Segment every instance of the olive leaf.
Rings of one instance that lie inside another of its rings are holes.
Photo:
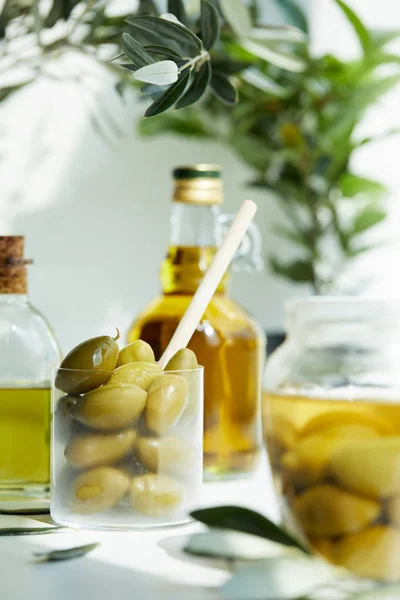
[[[152,117],[157,115],[174,106],[185,92],[190,76],[190,71],[186,70],[173,85],[172,85],[158,98],[151,105],[146,111],[145,117]]]
[[[270,77],[262,73],[256,69],[246,69],[242,74],[242,79],[251,85],[267,93],[268,94],[282,98],[288,95],[288,91],[285,87],[278,84]]]
[[[176,82],[178,78],[178,67],[176,63],[170,60],[166,60],[158,62],[146,66],[136,71],[133,75],[136,80],[160,86],[168,85]]]
[[[97,543],[90,544],[81,546],[58,550],[54,550],[46,552],[34,553],[34,557],[38,559],[37,563],[38,562],[48,562],[63,561],[81,557],[86,555],[96,549],[101,544]]]
[[[0,536],[11,536],[34,535],[65,531],[66,527],[57,526],[37,520],[17,515],[5,515],[0,518]]]
[[[187,24],[187,20],[185,8],[182,0],[168,0],[168,12],[173,14],[178,20],[180,22],[185,25]]]
[[[157,17],[149,16],[140,16],[136,17],[131,17],[126,20],[131,27],[133,32],[137,33],[150,44],[157,43],[162,39],[164,43],[168,41],[169,46],[171,42],[186,49],[190,56],[197,56],[203,49],[201,40],[191,30],[180,24],[171,22]]]
[[[301,30],[307,33],[309,28],[307,19],[304,12],[299,7],[294,0],[274,0],[279,7],[290,23]]]
[[[238,94],[236,89],[231,82],[228,76],[218,71],[213,70],[210,85],[212,91],[217,98],[225,104],[232,106],[238,101]]]
[[[301,556],[282,556],[268,558],[253,565],[239,570],[222,588],[222,597],[228,600],[294,600],[303,598],[323,585],[327,585],[339,579],[342,571],[316,558]]]
[[[158,55],[175,61],[175,59],[181,60],[182,56],[170,48],[161,45],[157,45],[148,45],[144,46],[145,50],[153,55]]]
[[[127,33],[123,33],[122,40],[122,48],[127,57],[131,59],[134,64],[139,68],[149,65],[155,62],[152,56],[142,47],[140,43],[135,40],[132,36]]]
[[[303,72],[306,66],[304,60],[293,54],[289,54],[285,52],[274,49],[276,48],[252,39],[243,39],[241,42],[241,46],[248,52],[253,55],[286,70],[296,72]]]
[[[284,548],[271,543],[266,540],[247,533],[225,530],[221,530],[214,528],[208,531],[191,535],[183,549],[186,553],[198,556],[220,558],[230,561],[232,560],[243,561],[261,560],[283,552]]]
[[[242,0],[219,0],[220,7],[226,20],[238,37],[247,37],[250,33],[252,27],[251,14],[248,7],[246,5]]]
[[[204,47],[208,50],[212,49],[219,38],[220,32],[220,25],[218,12],[214,6],[207,0],[202,0],[201,3],[200,26],[201,30],[201,37]]]
[[[306,35],[298,28],[290,26],[259,26],[252,29],[249,36],[253,39],[266,42],[271,41],[277,42],[298,43],[305,43],[307,39]]]
[[[177,23],[179,24],[180,22],[176,16],[172,13],[165,13],[161,14],[160,18],[168,21],[173,23]]]
[[[335,0],[337,5],[339,6],[352,26],[356,34],[365,53],[368,53],[371,47],[372,40],[369,32],[358,16],[355,13],[343,0]]]
[[[210,82],[211,78],[211,67],[208,61],[200,68],[199,72],[194,74],[192,82],[185,93],[180,99],[176,105],[176,109],[182,109],[197,102],[201,98],[205,92]]]
[[[243,532],[264,538],[272,542],[299,549],[306,553],[310,552],[301,543],[287,532],[259,513],[243,507],[233,506],[223,506],[219,507],[198,510],[191,513],[193,518],[210,527],[216,527],[220,529],[226,529]]]

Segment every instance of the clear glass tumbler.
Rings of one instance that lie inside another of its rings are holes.
[[[119,376],[118,382],[112,381],[82,396],[66,395],[55,386],[57,369],[53,372],[52,383],[52,480],[51,515],[56,522],[77,528],[124,530],[171,526],[190,522],[190,511],[199,506],[202,481],[203,399],[203,367],[194,370],[163,373],[143,372],[144,381],[148,378],[149,385],[137,386]],[[85,371],[69,371],[68,376],[85,378]]]

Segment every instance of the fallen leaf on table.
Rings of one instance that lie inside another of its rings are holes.
[[[67,530],[67,528],[54,525],[37,520],[17,515],[0,515],[0,536],[7,536],[30,535],[58,532]]]
[[[38,560],[38,562],[50,562],[63,561],[81,557],[89,553],[98,547],[100,543],[94,543],[90,544],[81,546],[58,550],[54,550],[46,552],[36,553],[34,555]]]

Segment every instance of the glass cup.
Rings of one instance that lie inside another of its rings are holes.
[[[264,434],[280,503],[283,522],[317,553],[360,576],[385,581],[400,580],[400,302],[369,299],[339,298],[309,298],[292,301],[287,307],[286,320],[287,341],[267,361],[264,384],[263,420]]]
[[[140,387],[129,382],[129,374],[119,374],[118,381],[112,381],[84,395],[68,395],[56,387],[56,372],[71,378],[85,379],[91,372],[57,369],[52,373],[52,471],[51,516],[58,523],[76,528],[115,530],[141,529],[179,525],[190,522],[190,511],[199,506],[202,480],[203,400],[203,367],[194,370],[163,373],[141,371]]]

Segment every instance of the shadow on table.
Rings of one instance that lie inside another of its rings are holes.
[[[0,550],[0,600],[119,600],[124,598],[136,600],[216,600],[221,599],[216,589],[200,587],[172,582],[165,578],[149,573],[124,566],[113,564],[89,555],[85,557],[57,563],[35,563],[33,553],[50,549],[39,543],[21,544],[21,538],[4,538]]]
[[[215,558],[210,558],[186,554],[183,550],[191,535],[176,535],[160,540],[157,544],[157,546],[167,552],[170,557],[183,562],[211,568],[220,570],[227,574],[231,571],[231,566],[228,561]]]

